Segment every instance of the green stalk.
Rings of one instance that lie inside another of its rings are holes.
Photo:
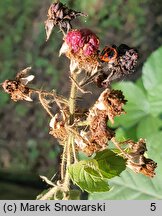
[[[70,178],[68,172],[68,168],[71,164],[73,159],[76,159],[74,143],[75,135],[71,132],[69,130],[69,134],[66,146],[65,145],[66,151],[66,171],[64,181],[65,186],[68,187],[70,186]],[[70,111],[69,124],[70,126],[73,125],[75,117],[76,98],[77,94],[77,87],[75,83],[76,81],[77,83],[77,73],[73,73],[72,77],[74,81],[72,81],[70,94],[69,101],[69,113]]]

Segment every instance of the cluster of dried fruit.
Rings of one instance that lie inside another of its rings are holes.
[[[81,130],[80,137],[76,139],[76,143],[80,149],[84,152],[89,155],[91,155],[95,152],[100,151],[108,147],[108,141],[109,141],[115,136],[115,132],[107,125],[108,121],[112,122],[113,123],[115,115],[116,116],[120,115],[125,112],[124,111],[122,107],[126,102],[126,101],[123,96],[121,91],[117,90],[115,90],[105,89],[101,94],[100,96],[94,105],[89,111],[89,114],[87,118],[87,123],[89,126],[83,133],[83,129],[82,132]]]
[[[96,82],[99,87],[108,87],[113,80],[120,79],[129,74],[133,72],[136,66],[138,57],[138,53],[135,49],[131,48],[124,44],[122,44],[118,47],[115,45],[110,46],[106,46],[100,53],[99,48],[99,39],[91,30],[87,29],[76,29],[68,32],[64,39],[64,42],[60,50],[60,55],[64,53],[71,61],[71,71],[74,71],[77,66],[81,71],[84,70],[89,76],[88,80]]]
[[[138,54],[136,50],[127,46],[128,45],[122,44],[119,46],[114,45],[110,46],[106,46],[100,53],[99,46],[99,39],[91,30],[87,29],[72,29],[71,22],[74,19],[79,16],[86,16],[84,13],[78,12],[70,9],[65,5],[60,2],[56,2],[51,5],[48,10],[48,18],[45,22],[46,35],[48,40],[54,27],[57,26],[63,31],[64,35],[64,42],[60,51],[60,55],[65,53],[67,57],[71,60],[71,71],[74,71],[77,66],[82,70],[86,71],[90,77],[89,81],[95,81],[99,87],[107,87],[113,80],[122,78],[132,72],[133,72],[137,62]]]

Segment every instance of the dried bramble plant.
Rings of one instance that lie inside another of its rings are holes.
[[[100,40],[90,29],[72,29],[71,21],[78,16],[85,16],[83,13],[70,9],[58,1],[52,4],[48,10],[48,18],[45,24],[47,39],[48,40],[54,27],[58,26],[63,33],[63,44],[60,50],[60,55],[64,54],[70,61],[70,72],[69,76],[71,84],[71,89],[69,99],[59,95],[54,91],[49,92],[28,87],[28,83],[33,80],[34,75],[27,75],[31,68],[27,68],[17,74],[14,80],[5,80],[2,84],[4,91],[10,95],[12,100],[16,102],[20,100],[24,100],[32,102],[32,94],[37,95],[41,104],[50,117],[49,134],[56,138],[63,149],[60,167],[60,179],[54,182],[41,175],[41,177],[50,187],[48,191],[42,193],[38,198],[42,200],[49,199],[72,199],[71,180],[83,190],[90,192],[108,191],[109,187],[107,180],[120,174],[127,166],[135,172],[140,173],[149,177],[154,177],[155,173],[156,163],[144,155],[147,149],[145,140],[141,138],[138,142],[127,140],[123,142],[117,142],[115,132],[109,125],[109,121],[113,125],[116,116],[125,115],[124,106],[127,101],[121,91],[112,89],[110,85],[113,80],[120,79],[130,73],[134,72],[138,58],[138,54],[136,50],[124,44],[118,45],[106,46],[101,52],[99,48]],[[84,88],[89,83],[95,82],[97,86],[105,88],[95,103],[90,108],[86,108],[85,111],[80,110],[76,103],[78,92],[82,91],[82,99],[87,92]],[[87,155],[87,159],[79,160],[78,155],[79,151]],[[55,103],[59,108],[59,113],[52,113],[52,107]],[[114,149],[109,149],[109,144],[110,140],[114,145]]]

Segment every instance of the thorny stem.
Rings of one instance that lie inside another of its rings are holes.
[[[65,143],[62,160],[61,172],[63,176],[64,170],[66,170],[64,178],[64,183],[65,187],[69,187],[70,181],[69,175],[68,172],[68,168],[70,165],[72,161],[72,159],[75,159],[76,161],[76,156],[74,144],[74,135],[73,133],[69,131],[69,134],[67,142]],[[75,109],[76,101],[77,91],[77,87],[75,83],[77,79],[77,73],[73,73],[72,77],[72,81],[70,94],[69,101],[69,113],[70,111],[69,123],[67,124],[72,125],[73,125],[75,117]],[[66,165],[65,167],[65,163],[66,161]],[[66,153],[66,157],[65,155]]]
[[[63,151],[61,167],[61,180],[62,180],[61,184],[57,185],[53,187],[45,194],[39,199],[41,200],[45,200],[49,199],[54,196],[56,196],[58,191],[62,191],[63,197],[64,200],[68,199],[69,194],[70,180],[69,174],[68,172],[68,168],[73,161],[72,161],[73,159],[75,163],[77,161],[76,156],[75,148],[74,143],[75,135],[73,131],[74,130],[69,130],[69,135],[67,141],[65,142]],[[69,110],[70,114],[69,118],[68,127],[72,126],[74,123],[75,115],[75,111],[77,92],[78,89],[75,83],[77,82],[77,73],[73,73],[72,80],[70,95],[68,103],[69,105]]]

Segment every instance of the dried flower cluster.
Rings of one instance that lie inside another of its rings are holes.
[[[107,125],[108,121],[112,122],[113,124],[114,120],[114,117],[120,115],[124,113],[123,106],[126,102],[123,95],[121,91],[117,90],[115,90],[105,89],[101,94],[100,96],[94,105],[89,111],[89,115],[88,116],[87,121],[89,125],[89,130],[85,132],[81,132],[80,137],[80,138],[76,140],[76,144],[80,147],[81,150],[89,155],[93,154],[95,152],[100,151],[106,148],[108,144],[108,140],[109,141],[115,136],[115,132],[110,128]],[[86,141],[88,140],[89,142]]]
[[[28,82],[32,81],[34,78],[34,76],[32,75],[26,76],[26,75],[31,68],[29,67],[19,72],[16,77],[15,80],[5,80],[2,84],[2,86],[5,92],[9,94],[12,100],[16,102],[20,100],[32,101],[31,96],[31,95],[33,91],[27,86]]]
[[[105,47],[101,53],[99,55],[100,64],[100,68],[101,72],[96,76],[95,80],[98,86],[101,87],[105,87],[109,85],[113,80],[120,79],[133,72],[135,68],[137,63],[138,55],[137,51],[135,49],[131,48],[124,44],[121,44],[118,48],[115,44],[111,47]]]
[[[56,186],[56,191],[63,191],[65,197],[69,194],[70,182],[70,178],[68,173],[68,169],[71,164],[77,162],[76,151],[81,151],[85,153],[89,156],[108,147],[108,142],[111,140],[127,161],[127,166],[137,173],[141,173],[152,178],[155,174],[155,169],[157,165],[153,160],[145,157],[144,154],[147,150],[145,140],[141,139],[137,142],[129,140],[124,142],[128,147],[127,151],[121,148],[121,143],[117,142],[115,138],[115,131],[108,126],[108,122],[114,123],[114,118],[126,113],[123,108],[127,101],[124,97],[123,93],[119,90],[114,90],[109,87],[113,80],[120,79],[132,72],[137,64],[138,54],[136,50],[124,44],[118,45],[107,46],[100,52],[99,48],[100,42],[98,37],[89,29],[72,29],[71,21],[78,16],[85,16],[84,14],[70,9],[58,1],[51,5],[48,11],[48,18],[45,22],[46,33],[48,41],[54,26],[58,26],[63,33],[63,44],[60,50],[60,55],[65,54],[70,60],[70,76],[72,84],[69,100],[61,96],[59,96],[54,92],[48,92],[40,90],[34,90],[26,85],[34,79],[34,75],[26,76],[27,72],[32,68],[27,68],[19,72],[14,80],[5,80],[2,84],[4,91],[10,95],[12,100],[17,101],[21,100],[32,101],[31,95],[35,93],[38,94],[40,103],[51,117],[50,126],[50,134],[57,139],[64,148],[61,165],[61,185]],[[85,93],[82,89],[83,86],[93,81],[100,87],[106,88],[101,94],[93,106],[85,112],[77,113],[80,108],[76,105],[77,93],[79,90]],[[50,103],[56,102],[60,110],[57,114],[52,114]],[[51,196],[52,191],[48,191],[44,198]],[[84,77],[79,80],[79,74],[83,71]],[[52,182],[45,178],[50,185],[55,186]]]
[[[80,12],[78,12],[74,10],[70,9],[65,5],[58,1],[58,2],[51,4],[51,5],[48,10],[48,18],[45,22],[45,26],[47,38],[46,40],[48,40],[51,34],[54,27],[58,25],[59,27],[64,33],[69,31],[72,27],[71,25],[71,21],[79,16],[86,16],[86,15]]]

